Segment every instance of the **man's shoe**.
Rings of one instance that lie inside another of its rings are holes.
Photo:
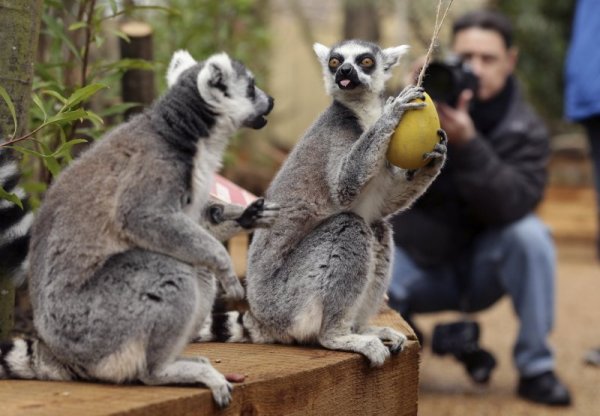
[[[537,376],[529,377],[521,377],[518,386],[518,395],[523,398],[537,403],[555,406],[569,406],[571,402],[570,394],[566,387],[557,377],[553,371],[548,371]]]

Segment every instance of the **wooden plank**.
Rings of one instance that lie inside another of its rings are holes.
[[[36,416],[59,415],[63,416],[80,415],[98,416],[115,415],[173,416],[188,415],[328,415],[354,414],[359,415],[417,415],[419,347],[412,331],[395,312],[386,309],[374,320],[377,325],[389,325],[409,335],[408,345],[402,353],[393,357],[382,368],[370,368],[366,360],[359,354],[330,351],[325,349],[280,345],[225,344],[217,343],[193,344],[186,349],[186,355],[202,355],[208,357],[216,368],[225,373],[235,372],[247,375],[245,381],[235,385],[232,404],[220,412],[213,403],[209,390],[197,387],[171,387],[119,386],[90,383],[0,380],[0,415],[5,416],[21,415]]]

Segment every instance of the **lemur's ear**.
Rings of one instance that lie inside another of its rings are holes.
[[[199,75],[199,82],[203,82],[212,87],[221,90],[224,94],[227,89],[227,82],[233,71],[232,63],[229,57],[226,53],[220,53],[211,56],[206,62]]]
[[[314,43],[313,48],[313,49],[319,60],[323,65],[327,65],[327,60],[329,56],[330,50],[331,49],[319,43]]]
[[[409,49],[409,45],[401,45],[399,46],[387,48],[382,51],[384,59],[383,67],[386,72],[399,63],[400,57],[404,55]]]
[[[166,77],[167,81],[168,87],[171,87],[176,81],[181,73],[197,63],[188,51],[184,50],[177,50],[173,55],[169,64]]]

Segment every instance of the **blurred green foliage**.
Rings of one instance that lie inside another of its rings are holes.
[[[171,0],[165,3],[174,13],[165,13],[141,10],[133,14],[151,23],[154,30],[154,50],[156,62],[165,69],[173,52],[179,49],[187,49],[195,59],[201,60],[218,51],[224,51],[234,58],[244,62],[253,71],[259,85],[266,81],[268,73],[268,55],[269,45],[268,12],[269,0]],[[165,84],[164,77],[160,77],[160,90],[164,90]]]
[[[122,121],[125,111],[136,104],[120,102],[120,80],[125,71],[132,69],[151,69],[158,73],[159,90],[165,90],[164,72],[173,51],[186,48],[199,61],[217,51],[226,51],[233,57],[249,64],[260,84],[267,79],[269,36],[267,26],[268,0],[176,0],[168,1],[64,0],[44,0],[41,35],[32,91],[32,103],[29,124],[31,131],[22,137],[7,137],[7,141],[17,139],[11,147],[23,154],[24,187],[30,195],[30,203],[34,208],[38,206],[48,185],[73,159],[73,155],[84,142],[97,139],[113,125]],[[127,40],[127,36],[117,29],[120,19],[138,18],[149,22],[154,31],[155,62],[132,59],[119,59],[114,40],[118,38]],[[0,198],[15,200],[13,196],[0,191]],[[8,104],[11,99],[4,94],[0,97]]]
[[[570,34],[575,0],[563,0],[559,1],[549,0],[497,0],[491,2],[493,6],[510,17],[514,25],[515,31],[515,42],[520,51],[518,70],[519,77],[524,82],[529,98],[541,115],[555,132],[563,130],[567,127],[563,117],[563,68]]]

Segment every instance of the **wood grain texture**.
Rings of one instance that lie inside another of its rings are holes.
[[[3,416],[82,415],[94,416],[117,415],[171,416],[212,415],[242,415],[246,416],[269,415],[417,415],[419,347],[412,331],[398,315],[387,309],[376,318],[376,324],[393,326],[409,335],[409,341],[403,352],[393,357],[382,368],[370,368],[366,360],[358,354],[331,351],[319,348],[279,345],[225,344],[217,343],[193,344],[186,349],[186,355],[202,355],[208,357],[216,368],[225,373],[240,373],[246,375],[245,381],[235,385],[232,404],[222,411],[214,406],[209,390],[201,387],[168,387],[118,386],[89,383],[0,380],[0,412]]]

